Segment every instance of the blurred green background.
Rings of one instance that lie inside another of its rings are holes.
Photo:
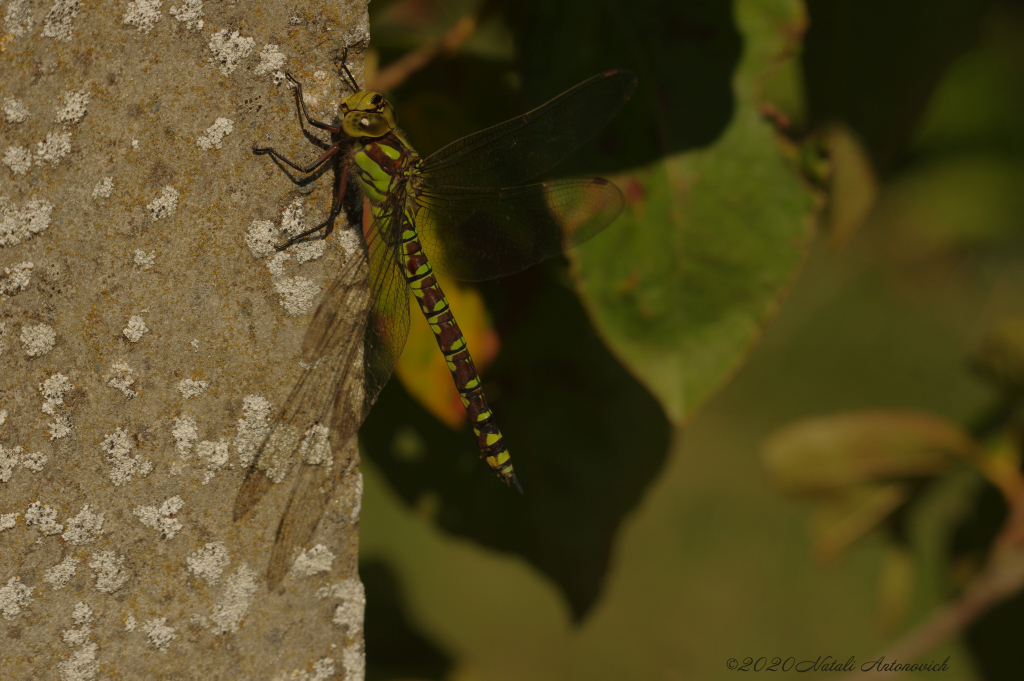
[[[1024,2],[965,0],[762,0],[655,2],[374,0],[367,76],[386,75],[409,54],[429,55],[423,68],[401,73],[388,92],[403,128],[421,154],[531,108],[601,70],[623,66],[638,74],[638,91],[599,138],[557,168],[554,175],[599,174],[615,181],[627,197],[627,210],[607,231],[568,255],[509,278],[463,289],[483,304],[454,309],[463,328],[483,328],[499,340],[484,383],[527,493],[521,497],[499,483],[477,458],[471,433],[438,419],[439,406],[393,378],[361,430],[365,484],[360,571],[367,590],[367,675],[371,680],[665,680],[734,678],[729,658],[873,660],[951,600],[977,575],[1007,514],[1004,496],[1020,472],[1016,420],[1024,342],[1018,319],[1024,310]],[[943,679],[1011,679],[1024,670],[1024,599],[1015,595],[915,659],[949,661]],[[404,357],[404,377],[421,369]]]

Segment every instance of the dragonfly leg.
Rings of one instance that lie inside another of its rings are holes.
[[[334,126],[317,121],[310,116],[306,107],[302,93],[302,85],[290,73],[286,72],[286,76],[291,83],[295,86],[295,91],[296,104],[299,115],[300,123],[302,122],[304,114],[306,120],[312,125],[316,127],[327,131],[333,134],[338,134],[342,132],[342,128],[338,126]]]
[[[300,166],[294,162],[288,159],[270,147],[263,148],[253,147],[253,153],[261,155],[266,154],[271,155],[271,157],[280,161],[303,173],[309,173],[315,170],[338,152],[342,144],[335,144],[322,156],[317,160],[305,167]]]
[[[312,240],[316,238],[326,239],[333,230],[335,220],[342,210],[344,196],[347,186],[348,165],[346,164],[343,168],[339,181],[338,188],[333,198],[330,213],[324,222],[312,228],[290,238],[285,244],[275,247],[276,251],[280,252],[295,244]],[[315,237],[310,236],[321,230],[325,231],[321,236]]]

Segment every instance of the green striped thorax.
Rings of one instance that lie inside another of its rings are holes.
[[[393,107],[384,97],[381,93],[372,91],[361,91],[347,97],[340,103],[338,115],[341,120],[344,132],[351,137],[357,138],[364,137],[379,138],[394,130],[397,124]]]
[[[397,128],[394,109],[381,93],[372,91],[362,91],[346,97],[339,106],[339,115],[344,133],[355,139],[352,159],[356,173],[356,179],[364,193],[374,206],[374,216],[379,217],[383,214],[378,207],[392,197],[411,201],[419,184],[419,179],[414,170],[420,158]]]

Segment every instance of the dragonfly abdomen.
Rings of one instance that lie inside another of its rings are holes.
[[[403,274],[429,324],[450,371],[462,402],[469,416],[476,438],[481,457],[501,479],[515,484],[521,490],[500,430],[484,396],[480,378],[469,352],[466,342],[428,260],[421,247],[417,231],[407,221],[401,250]]]

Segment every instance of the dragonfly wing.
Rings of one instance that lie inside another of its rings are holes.
[[[364,254],[353,256],[327,291],[305,334],[302,358],[315,364],[303,375],[282,408],[236,498],[234,514],[236,520],[248,514],[273,483],[282,481],[294,463],[301,460],[293,487],[278,528],[267,572],[268,587],[273,590],[287,573],[295,550],[307,545],[325,509],[330,493],[354,462],[354,452],[348,446],[397,362],[409,330],[408,296],[393,246],[389,247],[372,228],[369,246],[369,293],[372,303],[369,317],[364,317],[367,291]],[[365,363],[363,380],[355,380]]]
[[[436,152],[422,162],[421,170],[430,181],[442,185],[464,187],[506,187],[520,184],[546,171],[597,133],[629,99],[637,84],[635,74],[625,70],[612,70],[597,75],[579,84],[534,110],[505,122],[459,139]]]
[[[359,338],[361,334],[346,328],[345,320],[361,323],[361,309],[365,308],[365,261],[360,254],[351,258],[326,293],[306,333],[303,357],[314,363],[301,376],[290,394],[274,417],[270,432],[263,442],[236,497],[233,514],[236,521],[252,510],[273,483],[283,481],[299,455],[302,443],[316,425],[327,423],[337,385],[346,379],[347,356],[354,355],[353,348],[342,347],[342,338]],[[315,336],[319,346],[310,352],[311,336]]]
[[[434,268],[457,279],[468,281],[482,281],[513,274],[587,240],[608,226],[620,213],[624,204],[623,196],[614,184],[599,178],[562,180],[500,189],[478,189],[425,185],[417,197],[419,211],[416,218],[422,241]]]
[[[367,230],[368,255],[370,270],[371,307],[364,332],[363,353],[364,376],[362,402],[363,407],[359,419],[361,423],[390,377],[406,343],[409,331],[409,290],[398,260],[400,244],[402,209],[396,209],[375,221]],[[335,409],[334,422],[346,418],[344,410]]]

